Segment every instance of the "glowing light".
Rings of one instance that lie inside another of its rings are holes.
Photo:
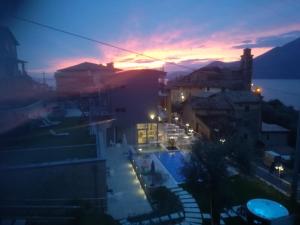
[[[178,121],[179,119],[180,118],[176,116],[174,119],[176,120],[174,121]]]
[[[138,151],[142,152],[142,148],[139,148]]]
[[[189,127],[191,125],[188,123],[186,123],[186,127]]]
[[[189,132],[192,133],[193,131],[193,129],[189,129]]]
[[[151,120],[154,120],[155,116],[155,114],[154,113],[150,113],[149,116]]]
[[[223,145],[226,141],[226,139],[225,138],[220,138],[219,142],[220,141]]]
[[[160,116],[158,116],[158,121],[162,121],[162,120]]]
[[[262,88],[260,87],[255,87],[253,91],[254,93],[258,93],[258,94],[262,93]]]

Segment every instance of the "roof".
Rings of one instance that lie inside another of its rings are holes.
[[[67,72],[84,71],[115,71],[101,64],[97,64],[89,62],[85,62],[72,66],[57,70],[59,71],[57,72]]]
[[[260,97],[259,96],[254,94],[253,92],[249,91],[225,91],[223,92],[218,92],[216,95],[216,96],[221,95],[225,97],[230,101],[233,103],[257,103],[260,101]]]
[[[138,69],[134,70],[129,70],[118,72],[114,75],[109,77],[109,78],[104,81],[104,86],[110,87],[109,88],[109,89],[117,87],[124,85],[126,85],[134,80],[135,80],[135,83],[137,79],[140,80],[141,85],[142,84],[147,84],[151,85],[152,81],[155,77],[162,77],[166,75],[166,72],[152,69]],[[156,80],[155,85],[158,85],[158,80]]]
[[[289,132],[289,130],[279,125],[275,124],[271,124],[263,122],[262,123],[262,129],[261,127],[262,132]]]
[[[244,88],[244,82],[243,77],[240,70],[232,70],[227,68],[211,67],[204,67],[187,75],[174,80],[170,81],[167,88],[186,87],[201,87],[222,88],[233,89],[238,90]]]
[[[228,102],[228,100],[221,96],[214,96],[212,97],[203,98],[199,97],[192,97],[192,99],[190,101],[191,105],[193,109],[210,110],[232,110],[233,108],[230,102]]]
[[[9,38],[13,41],[15,45],[19,45],[18,41],[16,40],[14,35],[12,33],[9,28],[4,26],[0,26],[0,40],[3,39],[3,40],[7,38]]]

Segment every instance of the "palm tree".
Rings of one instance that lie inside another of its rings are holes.
[[[216,141],[207,141],[199,140],[194,143],[192,147],[192,156],[190,162],[186,164],[183,170],[183,173],[188,181],[192,183],[192,185],[201,181],[201,185],[204,185],[210,199],[210,207],[212,218],[211,222],[214,225],[220,224],[220,213],[224,205],[225,192],[221,189],[224,182],[228,177],[227,167],[229,163],[232,164],[244,173],[251,173],[251,155],[252,149],[248,148],[251,146],[246,141],[239,138],[232,137],[224,142]]]

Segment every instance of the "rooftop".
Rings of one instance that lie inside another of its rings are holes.
[[[241,72],[238,70],[232,70],[227,68],[211,67],[205,67],[191,73],[187,75],[174,80],[170,81],[168,85],[169,88],[176,87],[201,87],[222,88],[234,89],[238,90],[243,88],[244,83]]]
[[[226,91],[224,92],[220,92],[215,95],[216,96],[221,95],[219,96],[223,96],[226,98],[231,102],[234,103],[255,103],[260,101],[260,97],[259,96],[254,94],[253,92],[249,91]]]
[[[68,67],[64,68],[58,70],[58,72],[68,72],[85,71],[111,71],[113,72],[118,70],[120,69],[116,69],[111,66],[105,66],[101,64],[97,64],[89,62],[84,62],[82,63]]]
[[[270,124],[263,122],[262,123],[262,132],[289,132],[289,130],[279,125],[275,124]]]

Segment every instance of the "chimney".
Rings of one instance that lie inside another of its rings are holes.
[[[114,70],[114,63],[112,62],[108,63],[107,62],[106,66],[108,69],[113,70]]]
[[[251,90],[252,76],[252,71],[253,59],[253,55],[251,55],[251,50],[250,48],[246,48],[243,50],[243,54],[241,57],[241,71],[244,82],[244,89],[247,90]]]

